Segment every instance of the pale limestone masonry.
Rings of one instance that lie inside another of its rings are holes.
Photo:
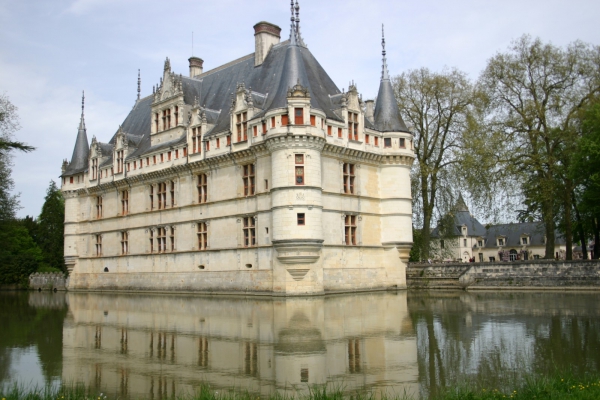
[[[255,25],[256,52],[204,73],[198,57],[190,59],[190,78],[172,73],[169,59],[165,63],[163,77],[151,96],[140,99],[108,144],[94,138],[88,147],[83,111],[72,161],[63,163],[62,188],[66,201],[65,224],[65,260],[70,273],[69,290],[125,290],[236,293],[243,292],[274,295],[316,295],[331,292],[406,288],[405,268],[412,242],[410,168],[414,159],[412,135],[399,116],[384,58],[384,71],[374,112],[366,107],[353,83],[346,91],[340,91],[304,45],[297,25],[292,25],[289,41],[279,43],[279,27],[263,22]]]

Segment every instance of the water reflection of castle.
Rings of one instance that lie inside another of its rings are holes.
[[[304,298],[269,299],[245,298],[234,299],[189,297],[108,295],[68,293],[69,313],[65,321],[63,335],[63,381],[79,381],[105,392],[117,392],[123,396],[159,398],[196,390],[204,381],[217,390],[235,387],[266,394],[276,390],[292,389],[305,390],[311,384],[336,381],[348,391],[362,388],[405,387],[414,393],[418,391],[418,376],[416,340],[407,309],[406,293]]]

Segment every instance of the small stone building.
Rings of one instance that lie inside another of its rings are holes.
[[[363,101],[355,84],[341,91],[313,56],[300,35],[297,3],[288,41],[280,41],[281,28],[265,21],[254,25],[255,52],[205,72],[202,58],[189,58],[189,77],[173,72],[168,58],[165,62],[162,77],[149,96],[138,97],[134,107],[106,144],[94,137],[89,146],[83,111],[71,161],[63,163],[62,188],[66,201],[65,234],[65,260],[70,273],[69,289],[231,292],[248,292],[281,295],[298,295],[405,287],[405,267],[412,244],[410,170],[414,157],[412,135],[400,117],[387,68],[383,39],[383,64],[377,101]]]

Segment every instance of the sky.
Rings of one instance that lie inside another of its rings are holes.
[[[101,142],[108,142],[133,106],[137,95],[137,74],[140,69],[142,97],[149,95],[161,76],[165,58],[169,56],[174,72],[188,75],[188,58],[192,55],[203,58],[205,71],[254,52],[253,24],[264,20],[282,27],[282,40],[289,38],[290,0],[169,0],[0,0],[0,89],[18,109],[21,128],[15,135],[16,139],[37,147],[35,152],[14,156],[13,177],[22,208],[17,215],[38,217],[50,180],[59,182],[62,160],[71,158],[81,112],[81,92],[85,89],[85,119],[89,141],[94,136]],[[513,40],[527,34],[562,47],[576,40],[599,45],[600,31],[597,20],[600,15],[600,2],[592,0],[445,0],[326,0],[300,0],[301,33],[308,47],[341,90],[354,81],[365,100],[377,95],[381,70],[381,24],[385,24],[386,46],[390,75],[424,67],[437,72],[448,67],[459,68],[475,81],[493,54],[505,51]]]

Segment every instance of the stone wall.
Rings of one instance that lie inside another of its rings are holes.
[[[532,260],[517,262],[498,262],[442,264],[409,264],[407,271],[407,287],[412,288],[463,288],[471,290],[478,289],[508,289],[531,288],[536,289],[551,288],[574,289],[600,289],[600,260],[555,261],[551,260]]]
[[[67,277],[62,273],[34,273],[29,276],[29,288],[33,290],[66,290],[66,283]]]

